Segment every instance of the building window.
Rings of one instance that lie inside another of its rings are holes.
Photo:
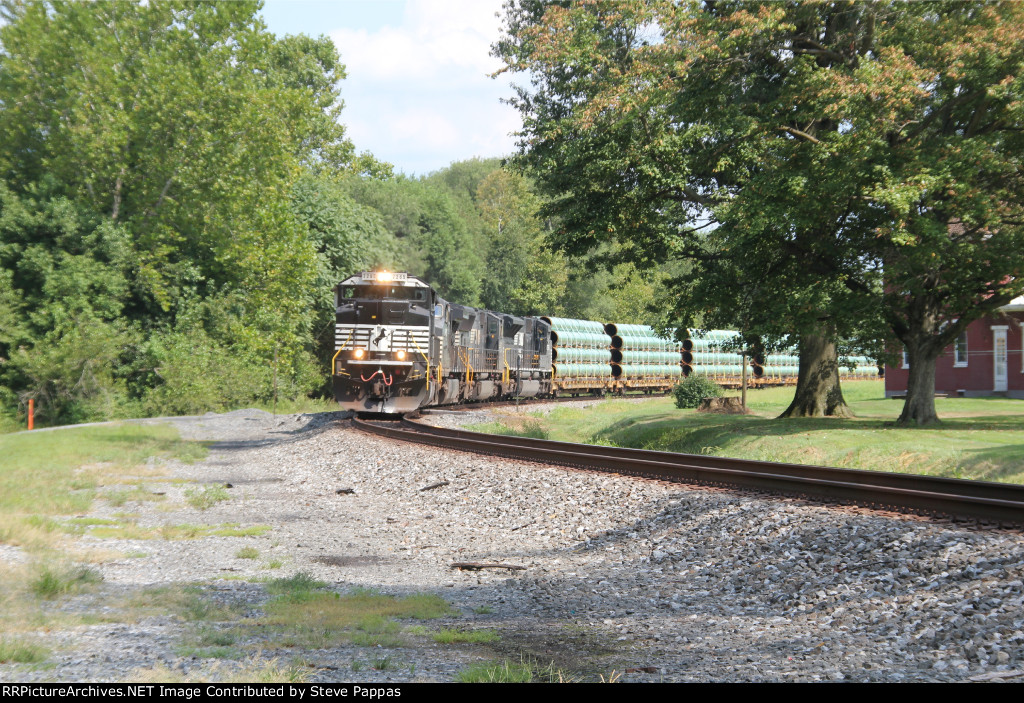
[[[909,369],[909,360],[905,349],[902,353],[902,369]]]
[[[954,367],[966,367],[968,364],[968,351],[967,332],[965,331],[958,337],[954,345]]]

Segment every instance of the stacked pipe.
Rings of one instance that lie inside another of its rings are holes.
[[[784,381],[789,380],[794,382],[799,373],[799,356],[797,347],[791,347],[780,351],[769,353],[761,362],[765,379]],[[841,380],[858,380],[876,378],[879,374],[877,363],[865,356],[849,356],[842,359],[838,370]]]
[[[684,374],[694,373],[722,380],[738,379],[742,373],[742,357],[737,351],[722,351],[725,345],[735,350],[739,339],[738,332],[723,330],[712,330],[690,338],[683,343]],[[795,346],[762,356],[756,356],[748,361],[752,379],[768,382],[785,383],[795,383],[799,373],[799,353]],[[840,365],[839,372],[842,380],[851,380],[878,377],[878,366],[866,356],[845,357],[854,368],[850,369],[848,365]]]
[[[733,380],[743,375],[742,355],[736,351],[740,337],[737,332],[728,330],[708,330],[697,336],[691,334],[682,344],[683,375],[704,375],[716,380]],[[752,378],[759,378],[764,372],[760,365],[751,360],[749,364]]]
[[[606,379],[611,377],[610,354],[608,347],[609,339],[601,323],[591,321],[552,317],[543,317],[551,326],[553,373],[556,378],[565,379]]]
[[[680,343],[658,336],[651,327],[644,325],[634,325],[609,323],[604,326],[605,331],[611,338],[611,375],[616,378],[635,379],[677,378],[683,374],[680,362]]]

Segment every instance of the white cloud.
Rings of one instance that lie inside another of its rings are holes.
[[[358,148],[371,150],[377,157],[393,162],[401,171],[421,173],[446,166],[451,161],[478,156],[501,156],[513,151],[513,139],[507,135],[521,126],[516,111],[499,101],[511,93],[506,79],[493,80],[487,75],[500,68],[500,61],[490,56],[490,46],[499,38],[501,0],[408,0],[400,26],[385,26],[376,31],[344,28],[330,32],[346,66],[348,77],[341,87],[346,106],[342,118]]]

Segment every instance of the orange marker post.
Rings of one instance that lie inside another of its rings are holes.
[[[28,412],[28,430],[34,430],[34,399],[29,399]]]

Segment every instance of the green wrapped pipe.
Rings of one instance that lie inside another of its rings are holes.
[[[596,333],[601,335],[605,335],[603,324],[592,321],[567,318],[547,317],[540,318],[549,322],[553,331],[562,332],[579,332]]]
[[[693,367],[693,375],[720,376],[734,376],[738,377],[742,375],[743,368],[740,364],[732,365],[719,365],[698,365]]]

